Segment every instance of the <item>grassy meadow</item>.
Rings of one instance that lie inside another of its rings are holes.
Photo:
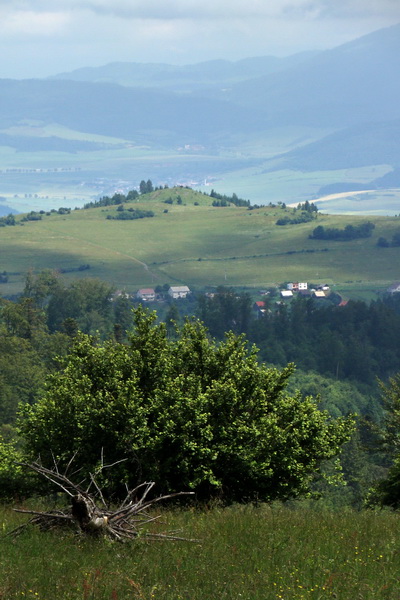
[[[295,225],[276,226],[276,220],[288,213],[278,206],[250,210],[238,207],[213,207],[209,197],[184,187],[158,191],[127,204],[126,208],[152,209],[155,217],[130,221],[108,220],[107,216],[117,216],[116,206],[74,211],[67,215],[44,215],[40,221],[29,221],[13,227],[3,227],[0,231],[0,271],[8,272],[9,282],[0,286],[2,295],[14,294],[21,290],[27,270],[57,269],[65,273],[65,277],[73,279],[82,276],[98,277],[128,291],[134,291],[140,287],[161,284],[186,284],[195,288],[222,285],[261,288],[292,280],[327,283],[338,291],[367,293],[382,290],[398,278],[399,247],[379,248],[376,244],[378,237],[383,236],[390,240],[394,232],[400,231],[400,219],[396,217],[369,217],[319,214],[317,221]],[[317,225],[342,228],[349,223],[356,224],[371,219],[376,225],[372,237],[343,242],[309,239],[309,235]],[[90,264],[90,270],[80,272],[79,265]],[[164,203],[170,196],[174,199],[173,205]],[[182,205],[175,203],[178,195],[182,197]]]
[[[58,598],[65,600],[205,600],[218,599],[241,600],[351,600],[398,600],[400,587],[399,515],[389,512],[338,513],[308,508],[262,505],[258,507],[238,506],[227,508],[168,510],[163,511],[163,530],[180,529],[185,536],[198,539],[199,543],[162,541],[150,542],[141,539],[126,545],[79,537],[72,533],[46,532],[30,529],[15,539],[3,536],[0,540],[0,599],[51,600]],[[23,517],[4,507],[0,512],[3,533],[22,522]]]

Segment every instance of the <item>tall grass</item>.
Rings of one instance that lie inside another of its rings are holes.
[[[387,512],[340,513],[301,508],[274,506],[244,507],[166,511],[164,516],[169,528],[182,529],[187,536],[202,540],[198,544],[186,542],[147,542],[143,539],[127,545],[77,537],[70,533],[61,534],[30,530],[14,540],[9,537],[0,540],[0,599],[18,598],[44,600],[120,600],[125,599],[150,600],[210,600],[214,599],[267,600],[339,599],[344,600],[398,600],[400,596],[400,523],[398,514]],[[3,530],[7,530],[15,519],[6,509],[0,515]]]

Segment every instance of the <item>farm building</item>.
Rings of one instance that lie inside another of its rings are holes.
[[[168,291],[168,293],[171,297],[175,299],[182,298],[186,298],[189,293],[190,295],[190,289],[186,286],[171,286]]]
[[[265,315],[266,311],[266,303],[263,301],[256,301],[253,306],[253,309],[259,318],[263,317]]]
[[[307,290],[308,286],[307,282],[292,282],[287,284],[287,289],[293,291],[300,291]]]
[[[138,299],[140,299],[144,301],[154,301],[155,299],[155,293],[154,289],[150,288],[141,288],[143,289],[139,289],[136,295]]]

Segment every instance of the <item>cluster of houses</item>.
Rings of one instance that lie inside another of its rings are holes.
[[[281,300],[286,299],[291,299],[296,295],[306,297],[323,298],[327,298],[331,291],[329,285],[322,285],[316,286],[310,289],[307,282],[291,282],[286,284],[286,289],[280,289],[279,292]],[[256,301],[253,305],[253,309],[258,316],[259,317],[263,317],[268,311],[266,301]],[[277,304],[281,304],[280,300]],[[263,295],[268,293],[267,291]]]
[[[286,289],[280,290],[280,294],[281,298],[289,298],[293,297],[296,292],[298,295],[308,297],[313,296],[317,298],[325,298],[330,292],[330,287],[327,285],[320,285],[313,288],[309,289],[307,282],[291,282],[287,284]]]
[[[188,286],[170,286],[167,293],[172,299],[186,298],[191,292]],[[145,301],[155,301],[159,295],[158,295],[153,288],[143,288],[138,290],[136,294],[136,298]]]

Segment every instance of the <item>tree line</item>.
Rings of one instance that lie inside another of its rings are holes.
[[[326,228],[320,225],[316,227],[310,235],[310,239],[334,240],[337,241],[346,241],[356,239],[371,237],[373,229],[376,227],[371,221],[357,225],[348,224],[343,229],[335,228]]]

